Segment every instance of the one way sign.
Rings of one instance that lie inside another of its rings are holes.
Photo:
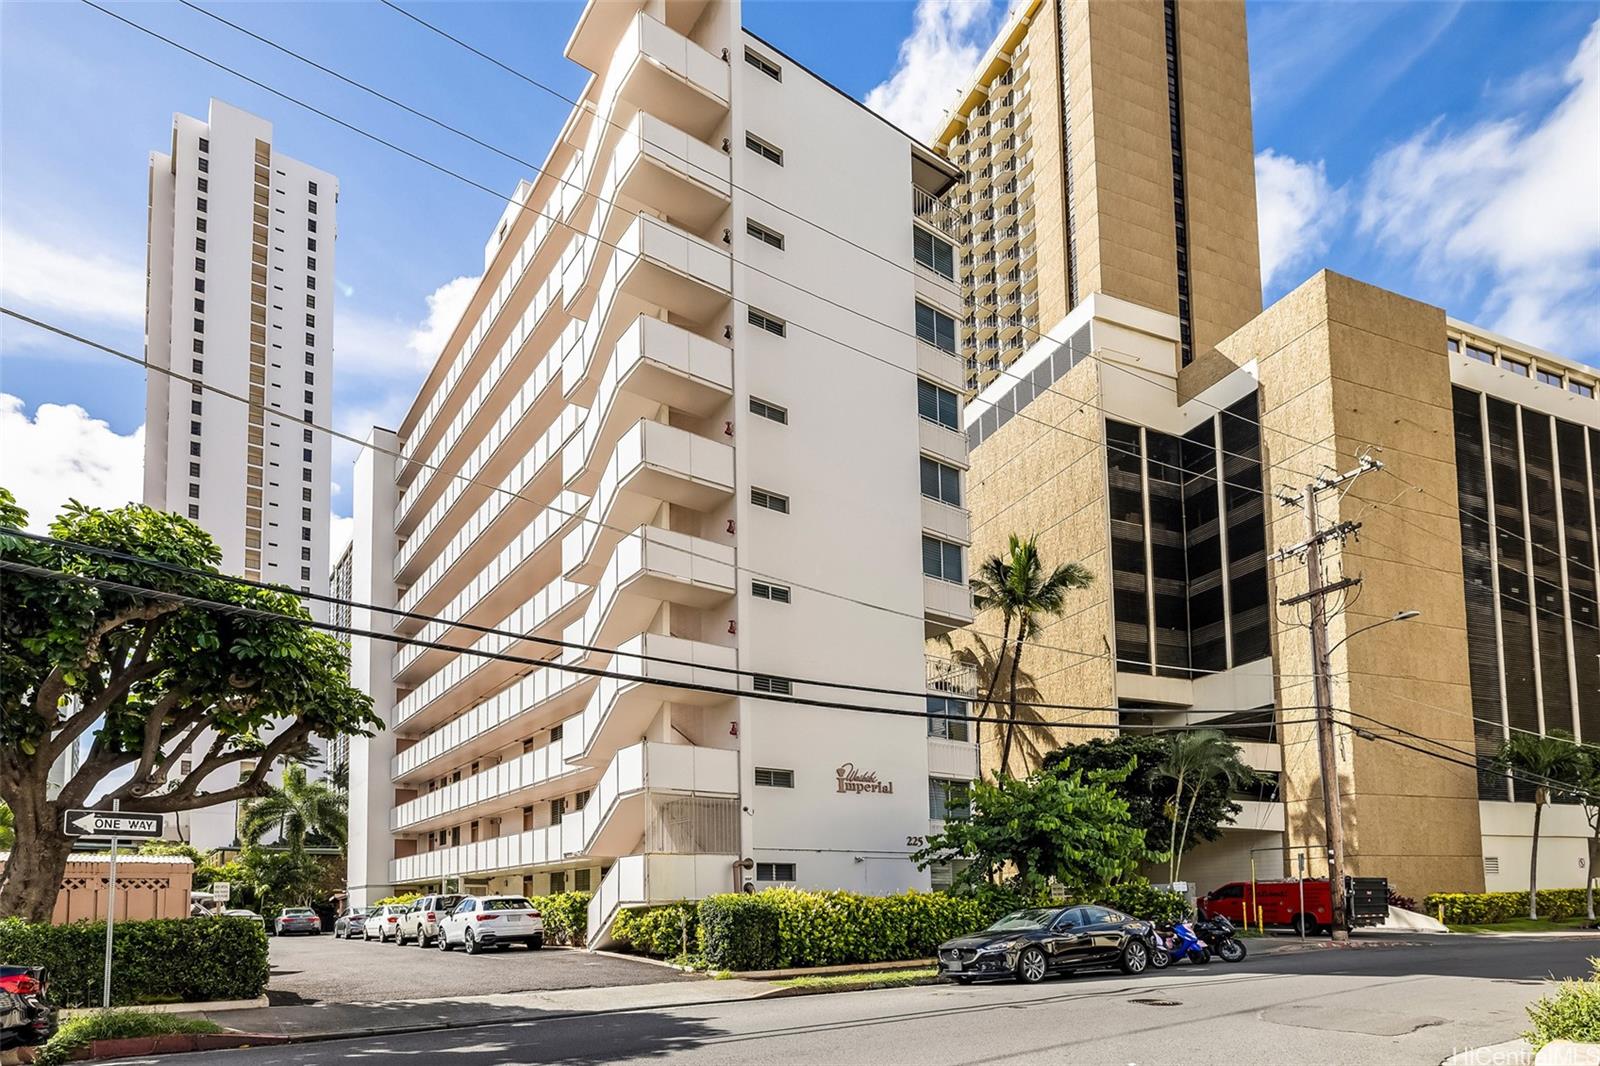
[[[124,812],[69,809],[64,813],[64,830],[68,835],[107,838],[157,838],[162,834],[163,820],[161,814],[147,814]]]

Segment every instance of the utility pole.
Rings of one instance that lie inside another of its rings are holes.
[[[1339,786],[1331,672],[1327,632],[1326,597],[1331,593],[1360,585],[1360,578],[1345,578],[1322,584],[1323,545],[1331,540],[1341,543],[1358,532],[1360,523],[1343,521],[1323,530],[1318,515],[1318,495],[1365,474],[1383,468],[1381,463],[1363,454],[1356,468],[1334,477],[1320,477],[1307,484],[1303,497],[1281,494],[1280,501],[1294,506],[1304,502],[1308,519],[1308,539],[1273,554],[1273,562],[1304,556],[1307,575],[1307,592],[1280,601],[1281,606],[1293,606],[1303,602],[1310,604],[1310,630],[1315,712],[1325,824],[1329,883],[1332,939],[1339,943],[1348,939],[1342,804]]]

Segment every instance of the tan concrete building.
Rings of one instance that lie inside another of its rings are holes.
[[[935,140],[963,170],[957,220],[966,243],[962,264],[969,389],[985,386],[1051,326],[1095,292],[1178,316],[1184,366],[1260,311],[1261,301],[1244,5],[1234,0],[1179,4],[1171,0],[1029,0],[1015,7]]]
[[[1041,702],[1109,709],[1057,713],[1052,721],[1158,729],[1203,723],[1225,726],[1260,777],[1224,838],[1185,857],[1182,876],[1204,890],[1231,879],[1294,873],[1303,854],[1313,874],[1325,872],[1323,814],[1306,617],[1281,602],[1307,590],[1304,562],[1271,558],[1309,535],[1304,503],[1288,502],[1318,476],[1350,469],[1368,454],[1384,466],[1321,498],[1320,528],[1347,521],[1361,528],[1325,559],[1324,579],[1362,579],[1331,603],[1336,741],[1351,871],[1388,877],[1401,892],[1526,888],[1532,817],[1531,788],[1481,768],[1514,730],[1600,738],[1600,629],[1596,629],[1596,503],[1600,496],[1600,418],[1594,370],[1449,318],[1443,310],[1325,271],[1261,311],[1244,16],[1241,4],[1037,0],[1017,8],[946,123],[940,142],[966,173],[959,223],[968,239],[967,325],[972,569],[1003,549],[1010,533],[1037,533],[1046,562],[1080,561],[1098,580],[1037,634],[1024,660]],[[1583,885],[1587,826],[1579,808],[1561,804],[1545,813],[1538,881],[1547,887]],[[1104,734],[1056,727],[1033,731],[1043,749]],[[984,736],[982,768],[997,766],[996,737]],[[974,632],[999,632],[999,619],[979,616]],[[1421,617],[1363,633],[1411,610]]]

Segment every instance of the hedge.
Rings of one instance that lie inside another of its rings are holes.
[[[121,921],[116,924],[112,982],[113,1005],[258,998],[268,985],[268,940],[259,920],[217,917]],[[63,925],[32,923],[15,918],[0,920],[0,958],[10,965],[40,965],[48,967],[53,1002],[62,1007],[99,1006],[102,995],[105,931],[104,922],[80,922]]]
[[[675,958],[698,950],[699,921],[697,908],[693,904],[681,903],[619,912],[612,925],[611,936],[623,947],[638,953],[663,958]]]
[[[368,910],[388,905],[402,906],[411,904],[422,897],[423,893],[419,892],[409,892],[382,898],[370,904]]]
[[[531,901],[542,917],[546,941],[552,943],[582,947],[586,940],[588,908],[592,893],[585,892],[568,892],[541,897],[533,897]]]
[[[1423,901],[1423,912],[1436,917],[1442,905],[1444,911],[1444,921],[1448,924],[1495,924],[1527,917],[1529,900],[1527,891],[1477,893],[1436,893],[1426,896]],[[1556,920],[1586,915],[1585,891],[1581,889],[1547,889],[1538,891],[1538,914],[1543,919]]]
[[[1536,1051],[1552,1041],[1563,1040],[1584,1043],[1600,1043],[1600,975],[1592,974],[1588,979],[1562,981],[1552,994],[1531,1004],[1526,1008],[1533,1027],[1523,1035]],[[1600,966],[1600,959],[1590,959],[1591,967]]]
[[[709,965],[721,969],[743,971],[777,968],[780,958],[780,922],[777,907],[762,894],[720,894],[705,898],[698,904],[699,946]]]
[[[1189,909],[1187,897],[1180,893],[1156,888],[1144,880],[1117,884],[1094,895],[1081,898],[1077,902],[1099,904],[1117,909],[1135,917],[1159,923],[1169,923],[1184,917]]]
[[[206,1020],[185,1018],[170,1014],[131,1010],[109,1010],[76,1017],[64,1021],[48,1041],[34,1053],[33,1062],[38,1066],[60,1066],[73,1060],[80,1051],[88,1052],[94,1042],[173,1034],[213,1034],[223,1032],[221,1026]]]

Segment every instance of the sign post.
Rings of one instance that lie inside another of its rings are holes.
[[[109,837],[110,845],[102,1006],[108,1008],[111,1004],[111,985],[114,933],[118,849],[121,838],[152,839],[161,836],[163,819],[159,814],[120,813],[120,800],[113,799],[111,812],[70,808],[63,814],[64,830],[69,836],[102,838]]]

